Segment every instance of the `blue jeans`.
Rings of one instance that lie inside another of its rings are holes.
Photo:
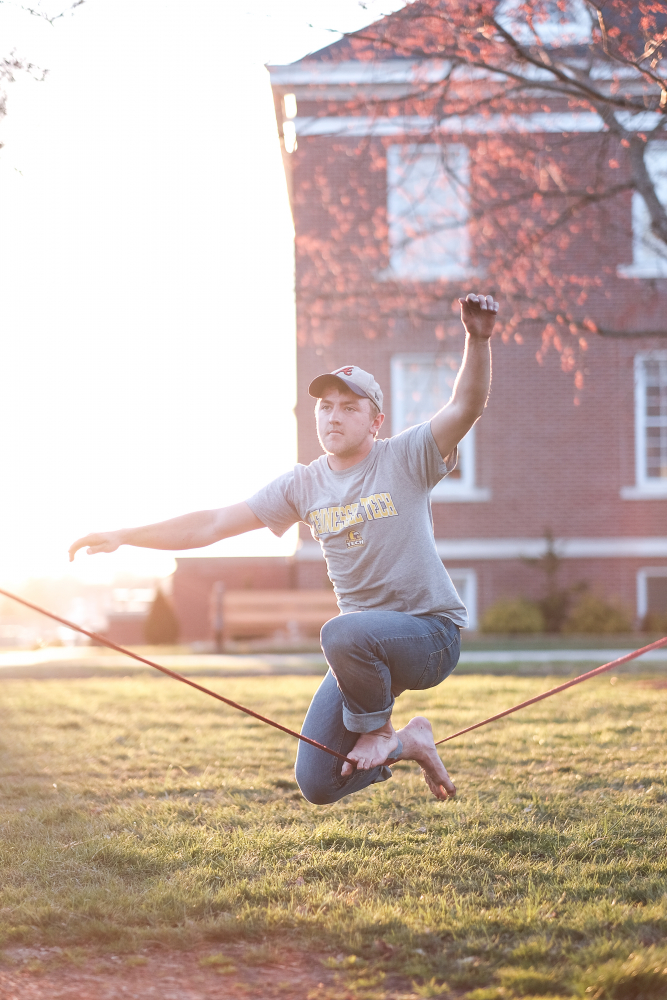
[[[322,649],[330,669],[313,698],[302,727],[303,734],[345,755],[353,748],[360,734],[378,729],[390,718],[396,697],[405,689],[420,690],[438,685],[453,671],[458,661],[460,649],[460,630],[451,620],[429,615],[416,616],[392,611],[369,611],[344,614],[327,622],[321,632]],[[308,744],[299,742],[296,763],[296,779],[305,798],[316,804],[326,804],[391,777],[390,761],[369,770],[356,770],[346,778],[341,777],[342,761]],[[400,743],[392,760],[403,752]]]

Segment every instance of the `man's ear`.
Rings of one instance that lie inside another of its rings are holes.
[[[379,413],[376,417],[371,426],[373,434],[376,438],[384,422],[385,416],[383,413]]]

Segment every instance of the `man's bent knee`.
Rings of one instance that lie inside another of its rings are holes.
[[[312,804],[321,805],[329,804],[337,799],[339,793],[338,789],[330,778],[328,780],[324,774],[314,775],[307,773],[303,773],[297,764],[295,771],[296,780],[303,797]]]
[[[345,616],[339,616],[328,621],[323,625],[320,635],[320,640],[323,652],[327,658],[331,657],[335,658],[338,652],[343,653],[349,645],[349,626],[344,620]]]
[[[326,622],[321,629],[320,638],[321,646],[327,660],[331,665],[334,660],[346,659],[350,652],[365,653],[374,648],[375,637],[365,612],[356,612],[341,615]]]

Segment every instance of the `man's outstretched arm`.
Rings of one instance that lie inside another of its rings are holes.
[[[203,547],[225,538],[261,528],[265,526],[244,501],[224,508],[194,512],[162,522],[145,526],[108,532],[92,533],[77,540],[69,549],[70,562],[79,549],[86,547],[88,554],[114,551],[124,544],[140,547],[168,550],[178,550]]]
[[[441,455],[446,458],[482,414],[489,394],[491,374],[490,340],[498,309],[498,304],[493,297],[469,294],[465,299],[459,299],[461,306],[461,317],[466,333],[464,356],[454,387],[451,399],[431,420],[431,429]]]

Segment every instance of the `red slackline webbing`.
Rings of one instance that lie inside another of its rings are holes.
[[[284,726],[191,680],[180,674],[156,663],[112,642],[104,637],[89,631],[72,622],[58,616],[20,597],[0,588],[0,594],[11,599],[60,623],[73,630],[77,631],[110,648],[122,653],[198,690],[240,711],[344,761],[355,764],[342,754]]]
[[[79,632],[106,646],[131,657],[228,705],[258,720],[349,763],[357,764],[341,754],[325,746],[251,710],[173,671],[112,642],[104,637],[89,631],[34,604],[0,588],[0,594]],[[650,651],[667,645],[667,636],[661,639],[590,671],[506,710],[470,726],[436,742],[439,745],[511,714],[598,675],[615,668]]]
[[[615,668],[647,652],[658,648],[667,645],[667,636],[648,645],[592,670],[504,711],[466,728],[436,742],[439,745],[511,714],[519,710],[567,689],[593,677]]]

